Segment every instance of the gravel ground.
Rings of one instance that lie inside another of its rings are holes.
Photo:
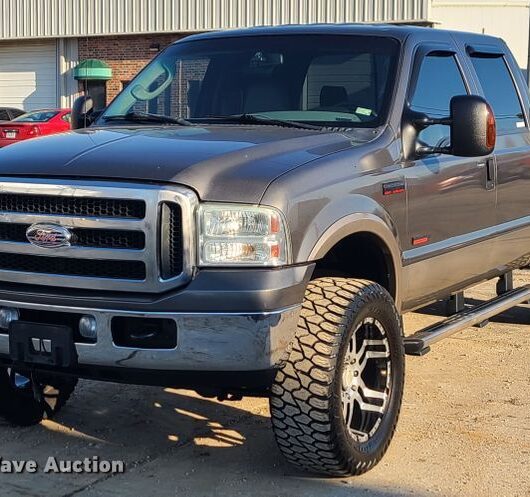
[[[472,328],[440,343],[424,358],[407,358],[407,378],[404,406],[396,436],[385,458],[374,470],[358,478],[328,480],[307,476],[289,467],[281,458],[271,433],[267,400],[255,399],[224,403],[203,399],[189,391],[142,387],[132,387],[83,381],[68,405],[57,419],[32,428],[15,429],[0,422],[0,457],[7,459],[36,459],[43,468],[47,458],[52,455],[59,459],[79,459],[95,456],[126,461],[127,470],[124,475],[108,476],[97,474],[42,474],[0,475],[1,496],[79,496],[83,497],[146,496],[283,496],[384,497],[409,495],[424,496],[530,496],[530,306],[520,306],[496,318],[484,329]],[[406,316],[407,333],[439,319],[440,305]],[[465,294],[472,299],[484,299],[493,294],[493,284],[487,283]],[[516,274],[517,283],[530,283],[530,272]]]

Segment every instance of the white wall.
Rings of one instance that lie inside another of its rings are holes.
[[[520,67],[525,69],[527,65],[529,31],[530,1],[512,0],[501,1],[497,0],[463,1],[453,0],[432,0],[429,18],[436,23],[434,27],[489,34],[503,38],[508,44],[515,56]]]
[[[20,108],[27,111],[42,108],[53,107],[57,106],[57,44],[53,39],[44,41],[4,42],[0,43],[0,106],[10,106]]]
[[[57,41],[57,66],[58,70],[57,79],[57,94],[59,105],[63,108],[71,108],[75,99],[79,94],[78,87],[78,83],[73,76],[73,71],[79,62],[78,53],[78,38],[62,38]]]
[[[7,42],[0,42],[0,106],[12,106],[27,110],[32,110],[47,107],[71,107],[75,98],[78,94],[78,84],[73,77],[73,68],[78,64],[78,39],[61,39],[59,40],[46,40]]]

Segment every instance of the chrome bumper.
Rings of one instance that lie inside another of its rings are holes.
[[[98,335],[96,344],[75,343],[80,365],[175,371],[254,371],[270,369],[279,366],[285,360],[288,346],[294,336],[301,306],[294,306],[270,312],[250,313],[195,313],[139,312],[39,304],[0,300],[0,306],[13,308],[90,315],[96,319]],[[177,323],[177,346],[173,349],[146,349],[119,347],[113,343],[111,329],[111,319],[118,316],[131,317],[151,317],[171,319]],[[0,355],[9,356],[9,335],[0,332]]]

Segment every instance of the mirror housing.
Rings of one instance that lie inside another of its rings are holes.
[[[413,112],[409,112],[408,117],[410,124],[405,129],[409,143],[413,137],[415,143],[420,132],[430,126],[435,125],[445,125],[450,127],[450,136],[451,144],[447,147],[415,147],[415,154],[404,154],[412,157],[412,155],[420,156],[434,154],[444,154],[465,157],[481,157],[491,154],[494,150],[496,142],[496,123],[493,111],[488,103],[484,98],[474,95],[461,95],[452,98],[450,104],[450,116],[446,118],[431,118],[426,115]]]
[[[481,97],[472,95],[467,95],[463,96],[456,96],[452,98],[450,106],[451,112],[451,149],[452,155],[464,157],[478,157],[488,155],[492,153],[495,147],[496,141],[496,124],[493,112],[486,100]]]
[[[71,119],[71,123],[72,129],[79,129],[88,127],[94,120],[93,116],[94,112],[94,106],[93,99],[88,96],[79,96],[75,101],[72,107]]]

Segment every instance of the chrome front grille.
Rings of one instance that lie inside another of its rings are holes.
[[[51,286],[117,291],[160,292],[182,285],[191,279],[195,251],[194,214],[197,203],[196,196],[190,190],[179,187],[165,187],[124,183],[30,180],[0,178],[0,281]],[[25,235],[26,231],[32,224],[56,224],[67,228],[72,236],[70,246],[50,249],[31,245]]]

